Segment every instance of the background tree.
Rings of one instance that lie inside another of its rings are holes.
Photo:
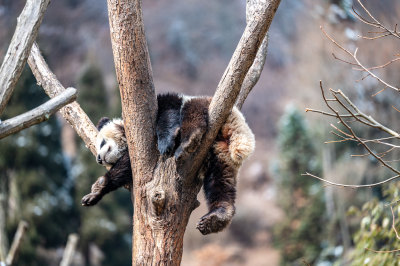
[[[278,135],[280,155],[280,163],[277,170],[279,178],[278,182],[278,201],[282,207],[286,214],[284,220],[275,226],[275,242],[279,245],[281,252],[281,263],[284,265],[300,265],[305,261],[311,264],[315,263],[322,249],[321,244],[326,237],[326,229],[325,225],[327,224],[323,191],[320,183],[315,180],[302,178],[300,174],[308,171],[312,172],[321,173],[321,163],[318,159],[312,133],[301,113],[293,107],[289,107],[281,118]]]
[[[356,207],[352,207],[349,211],[359,217],[366,215],[361,221],[361,227],[354,236],[355,251],[345,257],[343,261],[351,260],[354,265],[363,264],[374,264],[391,265],[399,260],[394,255],[398,251],[395,242],[398,237],[396,229],[395,212],[392,212],[392,218],[387,217],[390,212],[390,208],[397,206],[398,186],[389,184],[399,178],[398,161],[398,141],[400,137],[398,130],[393,123],[398,115],[399,110],[391,97],[397,97],[399,89],[394,82],[390,82],[383,78],[383,72],[390,73],[390,66],[399,59],[398,55],[386,62],[375,66],[367,66],[358,54],[358,48],[350,49],[341,44],[321,27],[323,33],[340,51],[341,55],[333,54],[335,59],[351,66],[354,70],[359,72],[361,77],[357,82],[364,85],[357,87],[366,90],[359,95],[364,95],[354,100],[347,95],[354,95],[346,91],[330,89],[326,90],[321,81],[320,86],[322,97],[328,111],[324,111],[312,109],[305,110],[315,112],[335,119],[338,124],[331,124],[332,132],[336,139],[327,143],[351,143],[363,148],[363,152],[354,148],[351,157],[362,158],[369,158],[369,173],[365,176],[371,180],[363,180],[358,184],[346,184],[342,182],[334,182],[332,178],[322,178],[308,172],[304,175],[313,177],[333,186],[344,188],[377,188],[375,192],[378,197],[371,200],[363,206],[362,211],[358,211]],[[384,38],[393,38],[398,41],[400,37],[397,26],[389,27],[384,24],[373,15],[361,0],[358,0],[357,9],[353,7],[353,15],[369,28],[368,34],[360,35],[363,41],[380,40]],[[374,108],[368,108],[368,100],[376,103]],[[375,108],[375,119],[369,114]],[[386,93],[393,96],[380,96],[381,93]],[[391,220],[394,226],[388,226]]]

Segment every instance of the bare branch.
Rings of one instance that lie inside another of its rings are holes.
[[[333,54],[334,58],[339,60],[348,64],[359,66],[362,70],[366,72],[381,83],[383,84],[387,87],[394,89],[396,91],[400,91],[400,89],[394,86],[389,84],[372,72],[370,70],[375,68],[368,68],[363,65],[359,60],[357,57],[357,53],[358,49],[357,47],[354,53],[352,53],[341,45],[336,41],[326,32],[322,26],[320,26],[321,31],[323,32],[326,37],[330,40],[339,48],[349,55],[357,63],[353,63],[340,59]]]
[[[71,265],[72,260],[74,255],[79,238],[80,237],[76,234],[69,234],[67,244],[63,254],[63,257],[60,263],[60,266],[67,266]]]
[[[367,125],[385,132],[393,136],[393,137],[400,138],[400,134],[396,132],[378,122],[371,116],[367,115],[359,110],[353,102],[340,90],[336,91],[332,91],[336,94],[340,94],[347,103],[355,110],[356,114],[352,113],[350,114],[354,117],[355,116],[361,117],[370,123]],[[362,122],[361,120],[357,119],[358,121]]]
[[[69,88],[63,92],[45,103],[25,113],[9,119],[4,121],[0,123],[0,139],[42,122],[48,120],[50,116],[57,112],[59,109],[75,100],[77,96],[77,90],[73,88]]]
[[[399,92],[400,90],[400,89],[394,86],[389,84],[385,81],[376,75],[363,65],[361,63],[357,57],[357,54],[358,48],[357,48],[354,53],[353,57],[354,59],[360,67],[370,74],[373,77],[386,86],[395,90]]]
[[[334,101],[340,104],[349,114],[340,114],[336,111],[333,113],[329,113],[324,111],[311,109],[306,107],[306,112],[313,112],[322,114],[328,116],[339,118],[345,118],[352,117],[356,119],[357,121],[370,127],[375,128],[387,133],[395,138],[400,139],[400,134],[393,130],[383,125],[377,121],[371,116],[366,114],[359,109],[341,90],[336,91],[330,90],[335,99]],[[320,81],[320,87],[323,98],[326,105],[332,110],[329,104],[332,100],[326,99],[322,86],[322,84]],[[351,111],[336,95],[340,95],[344,100],[354,111]],[[336,130],[338,130],[337,128],[332,125]]]
[[[261,75],[266,60],[268,47],[268,34],[267,34],[264,39],[257,53],[256,57],[245,78],[243,82],[241,90],[237,100],[236,106],[240,109],[241,109],[248,95],[251,91],[258,81]]]
[[[0,114],[3,112],[8,101],[19,78],[26,63],[32,45],[36,37],[43,17],[50,0],[41,0],[39,3],[38,0],[27,0],[26,4],[22,12],[18,18],[18,21],[16,29],[1,66],[0,69]]]
[[[392,253],[399,252],[400,250],[400,249],[393,250],[383,251],[374,250],[369,248],[366,248],[364,249],[375,253]]]
[[[367,20],[364,18],[353,8],[354,13],[355,13],[357,18],[366,24],[383,30],[385,31],[380,33],[387,33],[387,35],[391,35],[395,37],[400,39],[400,35],[397,31],[397,24],[395,25],[394,30],[391,30],[388,28],[373,16],[369,10],[365,7],[361,0],[358,0],[358,2],[363,9],[367,14],[373,21],[372,22]]]
[[[392,214],[392,227],[395,232],[397,239],[400,240],[400,236],[399,236],[398,232],[395,227],[395,217],[394,213],[393,208],[394,207],[390,206]]]
[[[346,188],[354,188],[352,189],[361,188],[370,188],[376,186],[378,186],[396,179],[399,178],[400,178],[400,175],[397,175],[380,182],[370,184],[362,185],[352,185],[336,183],[322,178],[307,172],[304,174],[301,175],[304,176],[309,176],[319,180],[326,183],[330,185]]]
[[[10,249],[7,256],[6,261],[5,260],[6,265],[12,265],[15,257],[17,253],[19,247],[22,242],[24,236],[28,227],[28,223],[24,221],[20,221],[15,235]]]
[[[279,4],[281,0],[271,1],[264,0],[260,6],[256,18],[250,21],[246,28],[229,64],[219,84],[211,102],[209,110],[210,118],[210,129],[212,140],[215,138],[216,134],[228,116],[236,100],[241,88],[244,79],[255,58],[257,51],[265,37]]]
[[[186,167],[195,171],[200,168],[199,167],[222,125],[226,120],[232,109],[236,101],[242,86],[245,77],[249,69],[253,63],[258,50],[268,30],[274,16],[280,3],[280,0],[259,0],[257,3],[257,12],[253,20],[250,20],[245,29],[241,39],[232,57],[228,66],[225,71],[209,106],[209,129],[198,152],[193,160],[188,160]]]
[[[368,68],[368,70],[372,70],[384,68],[389,65],[399,60],[400,60],[400,58],[397,54],[397,57],[389,61],[384,64],[377,66]],[[360,71],[364,71],[364,69],[354,69]]]
[[[96,156],[97,154],[95,146],[96,137],[98,132],[96,128],[77,102],[73,102],[60,109],[60,113],[73,128],[82,139],[93,154]],[[58,80],[56,76],[52,73],[41,54],[39,49],[36,43],[33,43],[31,53],[28,59],[28,63],[39,85],[41,85],[47,94],[52,98],[65,90],[65,89]]]
[[[241,109],[248,95],[251,91],[258,81],[261,75],[266,60],[268,47],[268,32],[262,42],[262,43],[257,52],[257,54],[252,65],[247,73],[242,85],[242,87],[236,103],[236,106]],[[246,0],[246,20],[248,25],[251,20],[256,18],[256,14],[258,6],[258,0]]]

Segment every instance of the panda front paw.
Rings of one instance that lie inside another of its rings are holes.
[[[227,211],[227,209],[223,207],[221,207],[211,211],[207,214],[200,218],[200,220],[197,224],[196,228],[204,235],[206,235],[212,233],[216,233],[222,231],[228,225],[229,225],[232,219],[234,213],[234,209],[233,211]]]
[[[91,193],[84,196],[81,201],[82,206],[92,206],[96,204],[101,200],[102,196],[100,193]]]

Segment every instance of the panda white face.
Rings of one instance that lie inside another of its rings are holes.
[[[123,154],[127,147],[123,124],[122,120],[118,119],[114,119],[102,127],[97,136],[96,145],[97,154],[96,161],[100,164],[109,167],[113,166]]]

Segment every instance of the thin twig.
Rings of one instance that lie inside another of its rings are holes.
[[[400,91],[400,89],[394,86],[389,84],[372,72],[366,67],[362,64],[361,63],[357,57],[357,53],[358,49],[357,47],[354,53],[352,53],[341,45],[335,40],[326,32],[322,26],[320,26],[321,31],[323,32],[325,36],[339,48],[353,58],[356,63],[356,64],[349,62],[346,61],[342,59],[339,60],[352,65],[356,65],[358,66],[377,80],[388,87],[393,89],[397,91]]]
[[[364,249],[375,253],[392,253],[399,252],[400,250],[400,249],[385,251],[381,251],[375,250],[368,248],[366,248]]]
[[[304,176],[309,176],[319,180],[326,183],[330,185],[346,188],[351,188],[355,189],[360,188],[370,188],[372,187],[381,185],[396,179],[400,177],[400,175],[397,175],[387,179],[386,180],[375,183],[363,185],[352,185],[337,183],[327,180],[317,176],[307,172],[304,174],[301,175]]]

